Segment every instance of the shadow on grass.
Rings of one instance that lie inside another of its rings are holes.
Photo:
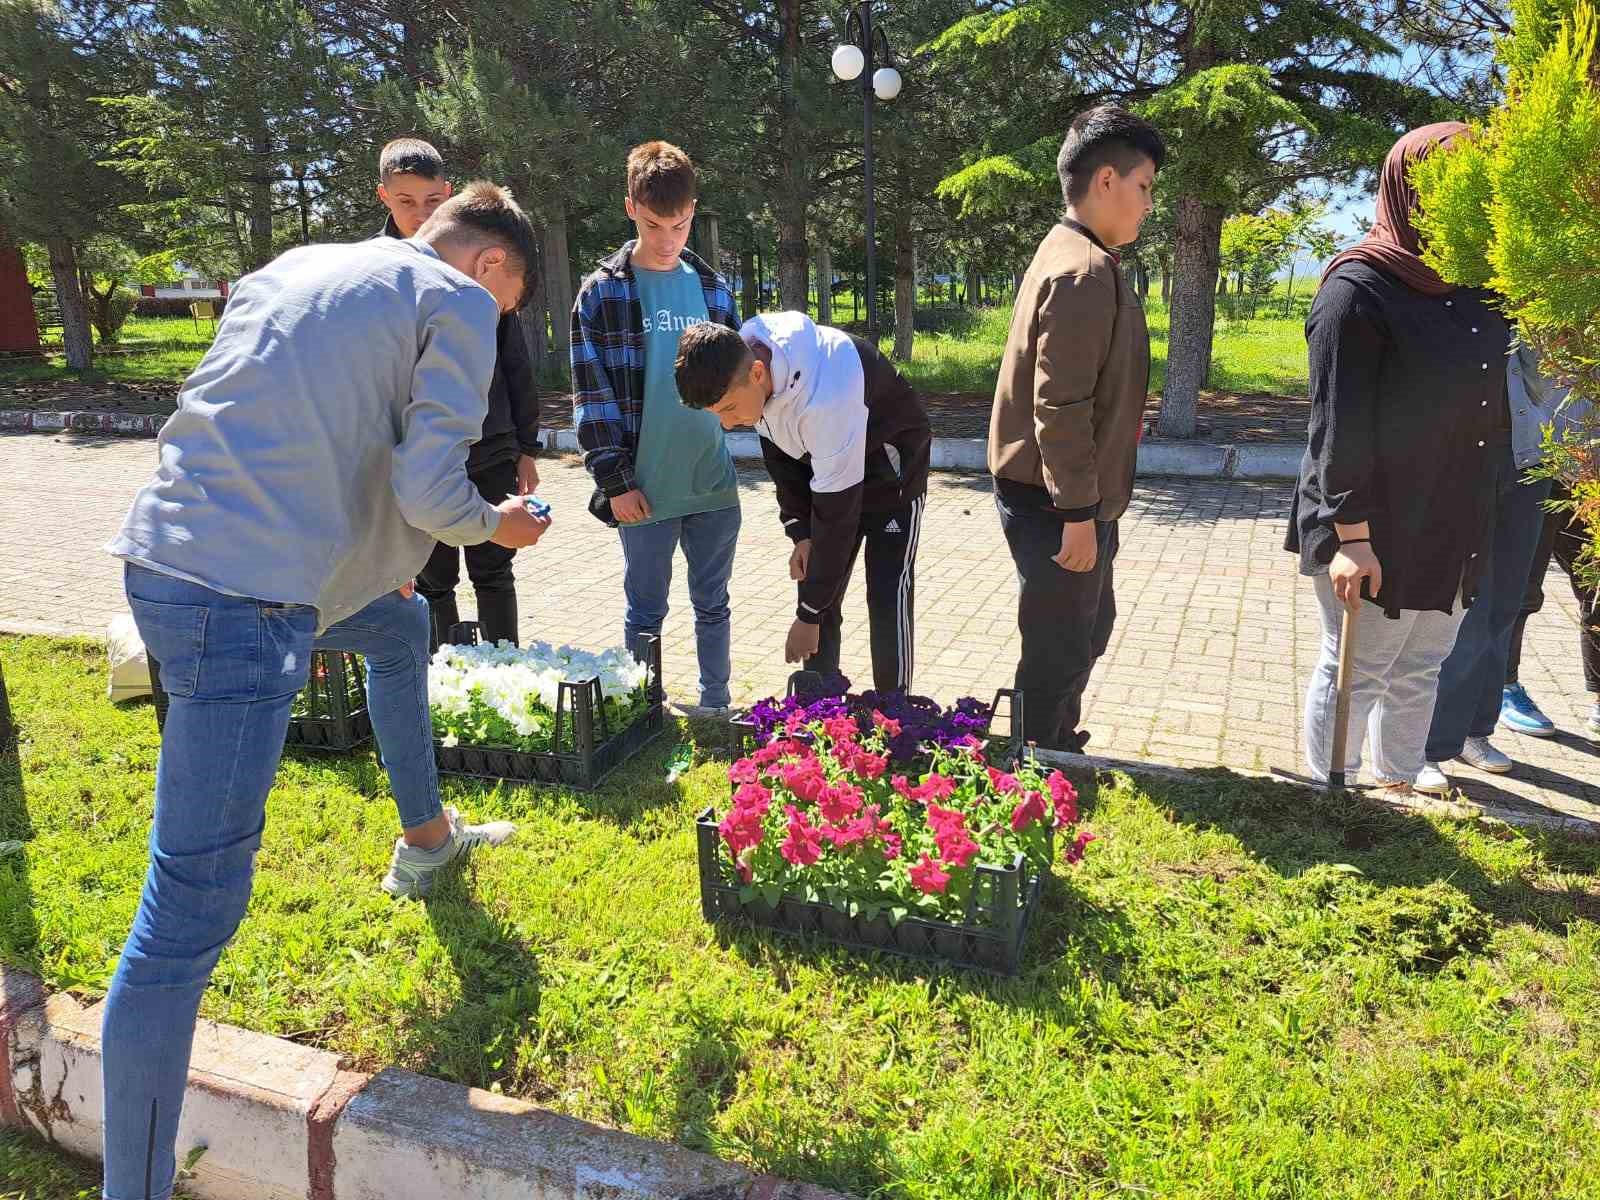
[[[28,809],[25,784],[18,747],[24,730],[7,693],[3,668],[0,664],[0,960],[37,969],[39,935],[30,881],[26,844],[35,837]]]
[[[1349,864],[1374,886],[1419,888],[1438,881],[1465,892],[1475,907],[1498,923],[1560,928],[1574,919],[1592,918],[1596,898],[1579,892],[1560,892],[1536,886],[1521,875],[1496,878],[1458,848],[1429,819],[1364,797],[1338,798],[1300,785],[1240,776],[1221,769],[1195,772],[1187,779],[1145,777],[1135,780],[1140,790],[1175,821],[1220,830],[1237,839],[1249,854],[1284,878],[1297,878],[1320,864]],[[1499,826],[1492,836],[1528,842],[1549,869],[1588,874],[1600,871],[1600,843]],[[1098,787],[1082,786],[1079,793],[1086,813],[1092,813]]]
[[[778,1111],[764,1128],[760,1141],[740,1143],[737,1153],[759,1171],[865,1196],[879,1194],[899,1175],[884,1128],[820,1128],[812,1120],[797,1121]],[[676,1053],[665,1079],[672,1092],[673,1138],[685,1147],[711,1154],[728,1152],[713,1132],[714,1119],[737,1095],[741,1076],[750,1068],[740,1047],[740,1023],[718,1015],[693,1011],[688,1014],[689,1035]]]
[[[429,921],[440,944],[446,947],[459,983],[459,1000],[442,1016],[418,1006],[403,1023],[405,1056],[427,1074],[484,1089],[513,1073],[518,1043],[534,1028],[542,996],[538,957],[511,925],[483,908],[472,894],[472,868],[469,861],[464,870],[445,877],[426,904]]]

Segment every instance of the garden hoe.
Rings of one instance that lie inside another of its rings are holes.
[[[1342,615],[1339,658],[1336,680],[1336,696],[1328,777],[1325,783],[1280,767],[1272,767],[1272,775],[1310,786],[1325,788],[1328,795],[1346,794],[1350,789],[1346,782],[1344,765],[1347,755],[1356,615],[1347,609]]]

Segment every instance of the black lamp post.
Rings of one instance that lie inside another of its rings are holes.
[[[850,10],[846,26],[847,41],[835,48],[832,57],[832,70],[845,83],[860,79],[864,106],[864,173],[866,242],[867,332],[869,339],[875,346],[878,338],[873,135],[874,100],[892,101],[900,92],[904,80],[893,64],[893,57],[885,33],[874,24],[874,0],[862,0]]]

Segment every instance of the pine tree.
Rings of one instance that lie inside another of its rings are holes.
[[[16,237],[44,245],[61,310],[66,359],[70,368],[87,369],[93,353],[89,307],[82,286],[79,253],[87,239],[104,230],[132,192],[121,177],[101,164],[121,135],[113,115],[94,99],[115,89],[137,86],[143,75],[126,52],[119,6],[74,0],[0,0],[0,125],[7,133],[0,141],[0,223]]]
[[[1033,63],[1051,75],[1053,104],[1025,134],[979,158],[944,181],[943,192],[970,208],[989,189],[1059,196],[1053,161],[1067,121],[1077,110],[1114,100],[1135,107],[1161,127],[1172,153],[1157,188],[1173,197],[1172,319],[1160,432],[1173,437],[1193,436],[1198,396],[1210,369],[1222,224],[1230,213],[1257,211],[1309,180],[1350,182],[1375,167],[1399,131],[1447,115],[1437,95],[1384,75],[1376,67],[1400,52],[1384,35],[1383,7],[1358,0],[1021,0],[1015,5],[967,18],[942,35],[935,48],[990,73],[1032,81],[1016,63]]]

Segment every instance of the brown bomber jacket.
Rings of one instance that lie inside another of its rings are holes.
[[[1040,244],[1019,289],[994,397],[988,444],[988,467],[998,479],[1046,489],[1055,513],[1066,520],[1115,520],[1123,514],[1131,498],[1138,442],[1148,388],[1150,361],[1148,332],[1140,299],[1125,279],[1116,258],[1079,224],[1063,222],[1054,226]]]

